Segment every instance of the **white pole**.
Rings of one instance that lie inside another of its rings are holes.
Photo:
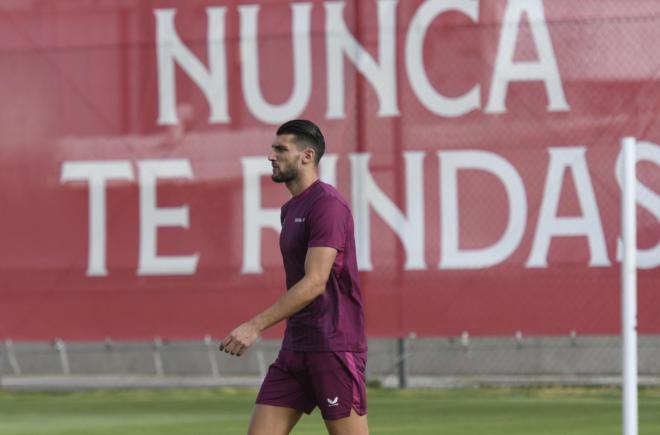
[[[637,334],[637,302],[636,265],[636,206],[635,195],[636,175],[635,138],[627,137],[622,140],[623,164],[622,200],[622,219],[623,257],[621,273],[622,285],[622,328],[623,350],[623,383],[622,387],[623,417],[623,435],[638,435],[638,399]]]

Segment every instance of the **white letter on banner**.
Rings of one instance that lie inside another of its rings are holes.
[[[69,181],[89,181],[89,219],[88,266],[86,274],[90,276],[104,276],[108,274],[106,266],[106,180],[133,180],[133,174],[130,162],[126,161],[74,161],[72,162],[64,162],[62,166],[61,180],[62,184]]]
[[[140,208],[140,241],[138,275],[185,275],[194,274],[198,260],[198,254],[187,256],[157,256],[157,227],[170,226],[189,228],[188,206],[172,208],[158,208],[156,198],[157,180],[161,178],[193,178],[192,169],[188,160],[178,159],[168,160],[145,160],[138,163],[139,168]]]
[[[585,157],[586,147],[569,147],[565,148],[549,148],[550,160],[537,227],[530,255],[526,267],[547,267],[547,255],[552,237],[563,237],[586,236],[588,241],[590,252],[590,259],[589,266],[609,266],[610,262],[607,255],[604,233]],[[571,171],[575,184],[578,201],[582,212],[582,216],[558,217],[557,213],[564,179],[564,174],[567,169]]]
[[[441,260],[438,267],[442,269],[473,269],[493,266],[503,261],[515,251],[522,239],[526,225],[527,213],[527,201],[523,182],[519,174],[509,162],[496,154],[484,151],[467,150],[465,151],[442,151],[437,153],[440,163],[441,213]],[[459,238],[460,231],[458,189],[458,170],[484,170],[496,176],[504,185],[508,200],[508,221],[505,231],[497,242],[488,247],[476,249],[461,249]]]
[[[405,159],[406,173],[406,206],[407,216],[403,215],[393,202],[380,190],[371,176],[369,169],[370,153],[350,154],[352,179],[352,198],[355,215],[357,239],[356,244],[359,270],[372,270],[370,238],[370,223],[369,206],[372,205],[375,211],[395,232],[403,243],[406,254],[406,262],[404,268],[408,270],[422,270],[427,268],[424,258],[424,233],[423,166],[424,152],[416,151],[408,151],[403,153]]]
[[[348,31],[343,16],[344,2],[328,2],[324,4],[326,12],[327,89],[328,105],[326,115],[328,119],[337,119],[345,117],[344,106],[344,64],[342,54],[346,56],[373,86],[379,101],[379,108],[378,115],[382,117],[398,115],[396,68],[396,10],[397,0],[378,0],[379,51],[379,65]]]
[[[270,162],[263,156],[257,157],[242,157],[241,162],[243,169],[243,198],[244,210],[243,247],[243,260],[241,274],[259,274],[263,272],[261,264],[261,229],[270,227],[279,233],[281,231],[280,210],[261,208],[261,177],[272,174],[272,168]]]
[[[435,90],[429,80],[425,70],[423,48],[427,30],[435,18],[442,13],[454,10],[465,14],[474,21],[478,20],[479,5],[478,1],[437,0],[432,0],[424,3],[417,11],[410,24],[406,40],[406,67],[411,87],[419,100],[426,108],[435,114],[448,117],[458,117],[478,108],[480,104],[480,86],[476,85],[464,95],[455,98],[445,97]]]
[[[660,220],[660,196],[652,190],[637,181],[636,186],[636,201],[656,217],[656,226]],[[660,241],[653,247],[645,250],[641,249],[637,249],[637,266],[641,269],[651,269],[660,266]],[[638,141],[635,149],[637,162],[644,161],[654,162],[658,166],[660,166],[660,146],[650,142]],[[617,159],[615,174],[618,183],[620,187],[622,183],[622,154],[620,153]],[[622,243],[620,237],[617,242],[617,259],[621,262]]]
[[[209,64],[208,70],[182,42],[176,32],[174,24],[175,9],[156,9],[154,13],[156,17],[156,34],[157,64],[159,103],[159,116],[157,121],[158,125],[171,124],[177,124],[176,101],[175,62],[187,73],[192,81],[199,86],[208,101],[210,109],[209,123],[229,122],[227,88],[226,57],[224,36],[225,30],[225,17],[226,7],[208,7],[207,12],[207,48]]]
[[[257,20],[259,9],[258,5],[239,6],[241,39],[240,48],[242,87],[247,105],[254,116],[261,121],[267,123],[279,123],[297,117],[306,108],[311,92],[311,64],[312,60],[310,38],[310,15],[312,7],[312,3],[292,3],[293,14],[292,27],[294,69],[293,86],[293,91],[289,100],[281,105],[273,105],[264,100],[260,87]]]
[[[547,110],[552,111],[568,111],[569,107],[566,101],[553,48],[545,19],[542,0],[509,0],[503,21],[493,77],[490,89],[489,101],[485,111],[489,113],[502,113],[506,111],[505,103],[509,82],[543,81],[548,95],[548,103]],[[527,13],[539,61],[528,61],[514,62],[514,56],[520,23],[524,13]]]

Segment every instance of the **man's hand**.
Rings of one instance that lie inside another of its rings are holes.
[[[308,248],[305,261],[305,276],[286,292],[272,305],[247,322],[242,324],[232,331],[220,344],[219,349],[230,354],[240,356],[257,340],[260,332],[300,311],[324,292],[337,252],[336,248],[326,247],[313,247]]]
[[[259,335],[259,329],[251,322],[247,322],[240,325],[224,338],[219,347],[219,350],[232,355],[241,356],[245,351],[250,346],[256,341]]]

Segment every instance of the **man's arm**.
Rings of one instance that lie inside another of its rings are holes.
[[[286,292],[272,305],[249,321],[242,324],[232,331],[220,344],[220,349],[230,354],[239,356],[256,341],[260,332],[301,310],[324,292],[337,253],[336,249],[328,247],[313,247],[308,249],[305,260],[305,276]]]

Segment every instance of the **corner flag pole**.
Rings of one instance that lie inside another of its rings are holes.
[[[638,435],[638,376],[637,353],[637,311],[636,252],[636,204],[635,197],[636,175],[635,137],[625,137],[622,141],[623,167],[622,188],[622,213],[621,217],[623,248],[623,257],[621,269],[622,293],[622,323],[623,357],[622,403],[623,411],[623,435]]]

